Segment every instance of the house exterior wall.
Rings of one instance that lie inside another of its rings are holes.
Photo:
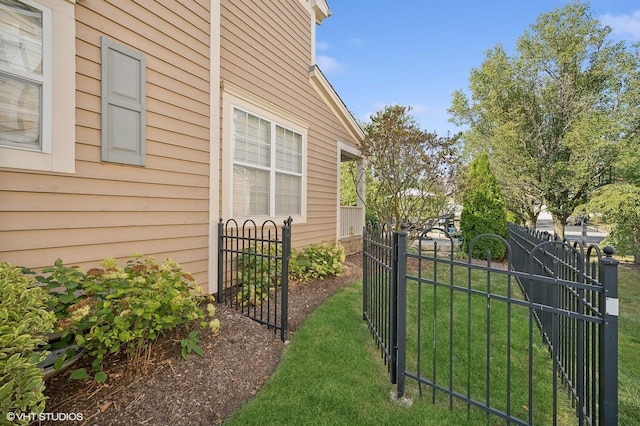
[[[127,258],[135,252],[161,259],[169,257],[182,264],[206,290],[215,291],[217,217],[228,218],[229,192],[225,187],[228,169],[229,131],[222,116],[226,88],[239,88],[259,104],[293,118],[304,126],[306,138],[306,220],[293,223],[293,243],[299,247],[324,241],[336,241],[339,182],[339,146],[355,146],[353,132],[327,100],[309,76],[312,59],[314,12],[308,0],[281,0],[261,3],[248,0],[193,1],[39,0],[44,3],[72,5],[75,24],[75,80],[75,112],[71,126],[75,131],[72,160],[63,170],[29,169],[29,163],[0,162],[0,260],[36,269],[51,265],[59,257],[68,265],[78,265],[85,269],[96,266],[104,257]],[[125,47],[146,55],[146,161],[143,167],[101,162],[101,40],[103,36]],[[323,88],[331,87],[324,79]]]
[[[221,103],[225,104],[225,95],[235,95],[238,89],[251,94],[252,99],[263,109],[293,117],[299,123],[307,124],[307,139],[306,223],[293,222],[292,228],[292,238],[294,246],[300,247],[325,241],[332,242],[337,241],[337,215],[339,175],[337,162],[338,142],[354,145],[354,138],[310,82],[309,68],[312,61],[312,13],[306,2],[299,0],[284,0],[269,2],[256,2],[249,0],[221,0],[220,44],[221,52],[220,72],[222,84]],[[228,164],[230,157],[230,127],[227,120],[222,119],[220,131],[222,141],[220,154],[222,217],[230,218],[230,193],[225,191],[225,182],[230,179],[231,169]],[[223,106],[221,115],[229,114]]]
[[[68,265],[94,266],[104,257],[126,258],[134,252],[154,256],[159,260],[169,257],[184,265],[206,289],[209,265],[210,111],[210,2],[203,0],[184,2],[169,0],[135,2],[115,0],[83,0],[75,4],[76,42],[75,173],[64,174],[14,169],[10,167],[0,168],[0,260],[34,268],[50,265],[59,257]],[[147,67],[146,167],[101,163],[101,93],[100,36],[106,36],[118,43],[145,54]]]

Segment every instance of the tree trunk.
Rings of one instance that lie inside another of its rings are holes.
[[[562,241],[565,239],[565,225],[568,215],[556,216],[558,215],[552,214],[553,221],[554,227],[554,231],[557,237]]]
[[[528,212],[527,213],[527,219],[525,225],[531,229],[535,229],[536,227],[537,220],[538,216],[539,215],[531,211],[530,211]]]

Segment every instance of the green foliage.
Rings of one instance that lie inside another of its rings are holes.
[[[526,213],[524,218],[530,223],[540,206],[544,203],[553,215],[557,233],[563,234],[565,220],[577,206],[588,201],[593,190],[609,179],[622,149],[631,140],[636,139],[640,112],[640,56],[637,45],[627,48],[623,42],[614,43],[608,37],[611,30],[590,15],[588,4],[573,1],[542,16],[517,41],[515,54],[511,55],[500,45],[488,51],[480,68],[472,70],[469,80],[470,97],[461,91],[454,93],[451,113],[456,124],[471,126],[464,136],[474,151],[483,150],[490,152],[495,172],[510,200],[509,210]]]
[[[275,258],[282,255],[282,249],[280,245],[273,243],[250,245],[237,258],[237,268],[241,287],[240,291],[236,296],[238,302],[245,306],[259,306],[268,296],[271,289],[279,285],[278,278],[282,269],[282,261]]]
[[[236,297],[238,302],[245,306],[259,306],[268,296],[270,291],[280,284],[279,280],[282,270],[282,260],[277,258],[282,256],[282,247],[274,243],[253,245],[245,249],[237,258],[238,274],[241,285],[240,290]],[[289,262],[289,279],[293,280],[306,281],[316,279],[322,279],[329,276],[339,276],[343,271],[343,263],[345,259],[344,247],[340,244],[331,245],[323,243],[310,245],[302,250],[293,250]]]
[[[314,244],[305,248],[301,251],[294,250],[290,261],[289,268],[290,277],[295,280],[306,281],[316,279],[322,279],[329,276],[340,276],[344,271],[344,266],[345,254],[344,247],[338,243],[331,245],[325,243],[318,245]]]
[[[71,340],[93,358],[93,379],[101,383],[107,379],[101,365],[108,356],[125,350],[132,365],[143,367],[155,339],[178,326],[188,326],[191,322],[206,317],[199,306],[201,302],[200,290],[192,276],[184,271],[182,266],[169,259],[159,264],[152,258],[136,255],[127,262],[125,267],[120,267],[115,259],[107,258],[102,263],[102,268],[92,268],[85,273],[76,267],[66,267],[59,258],[52,267],[45,268],[34,279],[45,285],[52,297],[47,304],[57,318],[56,329],[62,332],[61,345],[68,344]],[[84,368],[72,372],[71,379],[86,379],[92,377]],[[54,367],[60,366],[69,352],[55,361]],[[212,320],[218,329],[220,321]]]
[[[194,353],[200,356],[204,356],[202,349],[199,345],[202,342],[198,336],[199,333],[198,330],[194,330],[189,333],[187,338],[181,340],[181,356],[186,360],[189,354]]]
[[[381,222],[394,224],[399,231],[402,222],[411,219],[423,220],[436,217],[446,209],[448,189],[445,184],[447,180],[455,176],[459,162],[457,143],[458,137],[439,137],[434,133],[427,132],[419,128],[414,117],[410,113],[411,107],[389,106],[371,116],[371,122],[365,126],[366,139],[359,144],[359,150],[366,159],[367,195],[365,202],[367,209],[373,212]]]
[[[356,183],[357,185],[357,168],[355,162],[351,161],[352,162],[342,162],[340,170],[340,205],[345,206],[356,206],[358,199]]]
[[[463,209],[460,223],[462,239],[462,250],[468,252],[469,246],[473,239],[482,234],[495,234],[506,239],[508,231],[505,206],[500,187],[490,168],[488,156],[485,152],[474,158],[469,167],[468,173],[466,177],[463,195]],[[506,248],[502,242],[495,238],[481,238],[474,243],[472,254],[473,258],[486,258],[487,250],[491,250],[491,258],[500,259],[506,255]]]
[[[170,259],[158,264],[151,258],[144,258],[137,256],[127,262],[124,268],[119,267],[115,259],[106,258],[102,263],[103,269],[90,269],[82,285],[86,298],[69,308],[71,312],[71,324],[68,331],[75,334],[75,343],[95,359],[92,364],[96,381],[106,380],[102,367],[103,360],[110,354],[125,350],[134,365],[144,360],[154,341],[161,335],[181,325],[186,325],[195,320],[205,318],[199,306],[200,299],[197,294],[198,288],[192,276],[184,272],[183,267]]]
[[[45,405],[43,372],[37,365],[45,358],[46,352],[41,347],[46,343],[45,334],[52,331],[55,318],[53,313],[47,310],[49,297],[46,291],[34,284],[33,280],[24,276],[21,269],[4,262],[0,264],[0,413],[19,412],[43,412]]]
[[[612,245],[616,248],[617,254],[625,256],[634,256],[635,262],[640,264],[640,188],[630,184],[612,184],[599,189],[586,207],[589,211],[602,214],[603,221],[611,226],[610,232],[603,243]]]
[[[86,276],[78,267],[74,266],[68,267],[62,263],[62,260],[58,258],[55,262],[53,266],[42,269],[40,274],[34,275],[37,281],[45,286],[52,296],[48,304],[49,308],[54,312],[58,321],[56,325],[56,330],[63,330],[68,324],[68,319],[71,313],[68,309],[84,298],[84,294],[81,290],[82,283],[86,280]],[[28,272],[34,274],[33,270]]]

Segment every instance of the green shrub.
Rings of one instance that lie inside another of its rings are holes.
[[[278,284],[277,277],[281,274],[282,266],[281,260],[276,260],[275,256],[281,256],[282,252],[281,246],[274,243],[256,244],[246,248],[237,258],[237,263],[238,275],[241,285],[240,291],[236,296],[238,302],[245,306],[259,306],[263,300],[267,298],[270,290]]]
[[[281,246],[272,243],[253,245],[245,249],[237,258],[237,266],[240,290],[236,297],[238,302],[245,306],[259,306],[268,296],[270,291],[279,284],[278,279],[282,270],[282,263],[280,259],[276,261],[275,257],[282,255]],[[289,261],[289,280],[306,281],[316,279],[322,279],[329,276],[340,276],[344,270],[345,251],[341,244],[329,245],[325,243],[312,245],[300,250],[293,250]]]
[[[101,382],[107,379],[101,365],[107,356],[125,350],[133,367],[144,369],[153,344],[158,337],[181,325],[187,326],[193,321],[204,318],[204,314],[199,305],[201,301],[200,291],[191,275],[185,272],[182,266],[169,259],[158,265],[153,259],[138,255],[127,262],[124,268],[119,267],[115,259],[107,258],[101,264],[103,268],[93,268],[84,273],[75,273],[72,268],[66,268],[59,260],[54,267],[45,269],[49,275],[36,277],[40,282],[46,282],[58,299],[54,305],[61,317],[58,323],[63,330],[63,339],[66,335],[75,336],[75,343],[93,358],[94,380]],[[89,378],[89,373],[80,368],[72,374],[71,378]],[[72,289],[75,295],[73,300],[67,296]],[[61,283],[64,291],[59,291]]]
[[[55,331],[63,331],[69,324],[69,320],[71,315],[70,308],[75,305],[81,300],[85,298],[85,294],[82,290],[82,286],[87,276],[76,266],[67,267],[63,264],[62,260],[58,258],[52,267],[43,268],[39,275],[29,269],[29,274],[35,274],[35,278],[39,283],[43,284],[52,296],[47,304],[56,317]]]
[[[481,153],[472,160],[464,183],[463,200],[463,208],[460,221],[462,241],[462,250],[467,252],[472,241],[481,234],[494,234],[506,238],[508,233],[507,216],[504,199],[498,182],[491,170],[487,153]],[[506,248],[503,242],[494,237],[484,237],[475,241],[471,254],[473,258],[485,258],[490,250],[492,259],[503,259],[506,254]]]
[[[0,413],[18,412],[25,413],[33,412],[41,413],[45,406],[43,371],[37,365],[47,356],[42,347],[46,342],[45,335],[53,330],[55,315],[46,308],[49,297],[45,290],[34,284],[33,280],[24,276],[21,269],[4,262],[0,264]]]
[[[344,271],[344,266],[345,254],[344,247],[338,243],[331,245],[325,243],[318,245],[314,244],[305,248],[301,251],[294,250],[291,259],[289,266],[290,277],[295,280],[306,281],[316,279],[322,279],[329,276],[340,276]]]

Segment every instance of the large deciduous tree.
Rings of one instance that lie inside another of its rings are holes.
[[[602,214],[602,219],[612,227],[604,243],[613,245],[619,254],[634,257],[634,263],[640,264],[640,188],[629,183],[617,183],[619,184],[608,185],[596,191],[594,196],[587,206],[590,211]]]
[[[365,202],[368,210],[375,212],[377,218],[383,222],[394,224],[398,230],[402,223],[409,220],[422,220],[435,217],[443,213],[459,161],[459,156],[456,144],[458,137],[439,137],[435,134],[420,129],[410,111],[410,107],[396,105],[389,106],[371,116],[371,122],[364,126],[366,136],[359,146],[359,150],[366,159],[367,169],[366,175],[372,182],[367,184],[367,196]]]
[[[572,2],[541,17],[517,42],[515,55],[511,56],[499,45],[488,51],[480,68],[472,70],[470,78],[470,99],[461,90],[454,93],[450,112],[454,123],[470,127],[465,139],[474,143],[475,148],[488,151],[497,176],[507,190],[520,192],[528,197],[513,197],[507,194],[506,199],[512,203],[521,203],[520,207],[508,206],[511,211],[526,211],[527,205],[545,203],[554,218],[554,228],[560,237],[564,237],[564,222],[576,207],[586,202],[594,189],[607,182],[619,153],[619,147],[637,136],[640,110],[640,59],[638,45],[629,48],[622,42],[614,43],[607,38],[611,30],[590,16],[588,6],[579,2]]]

